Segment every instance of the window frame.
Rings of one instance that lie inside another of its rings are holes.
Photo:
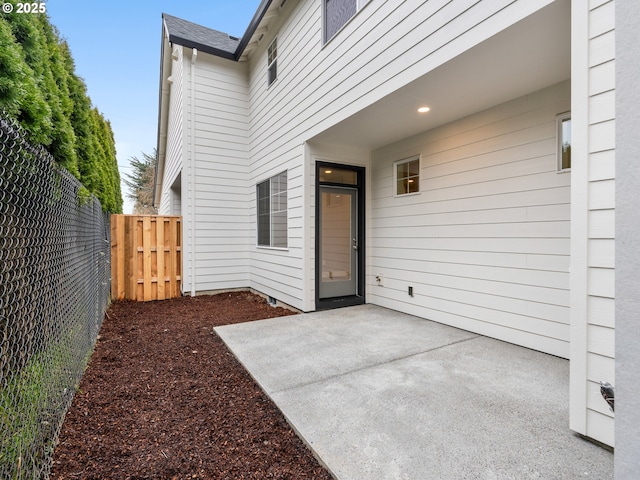
[[[275,36],[267,48],[267,86],[269,87],[277,80],[278,76],[277,63],[278,53],[277,36]]]
[[[408,157],[398,160],[393,163],[393,187],[394,197],[403,197],[415,195],[419,195],[421,192],[421,172],[422,166],[421,155],[413,155],[415,156]],[[406,177],[398,178],[398,166],[406,164],[417,161],[418,162],[418,174],[413,177],[418,178],[418,187],[417,191],[413,192],[398,193],[398,181],[404,178],[410,179],[412,177],[410,174]]]
[[[269,249],[284,250],[288,250],[288,171],[285,170],[260,182],[256,183],[256,247]],[[278,219],[283,220],[284,228],[284,244],[274,244],[274,223],[274,219]],[[261,220],[268,214],[268,232],[269,244],[261,243],[264,231],[262,231]],[[261,186],[268,185],[268,194],[265,196],[261,196]],[[266,207],[260,203],[268,198],[268,208],[265,214],[260,212]],[[278,208],[274,208],[274,203],[277,198]],[[278,181],[278,188],[274,188],[276,178]],[[282,188],[282,181],[284,177],[284,188]]]
[[[571,156],[569,153],[569,167],[563,169],[563,155],[564,135],[564,131],[563,126],[565,121],[571,121],[571,111],[556,115],[556,169],[557,173],[571,172]],[[572,136],[570,132],[568,145],[571,148]]]
[[[329,43],[332,39],[336,37],[341,30],[355,18],[358,14],[371,0],[356,0],[356,12],[342,25],[338,28],[334,34],[330,37],[327,36],[327,23],[326,14],[327,0],[322,0],[322,34],[323,46]]]

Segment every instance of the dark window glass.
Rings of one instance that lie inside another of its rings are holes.
[[[285,171],[257,185],[257,242],[259,246],[276,247],[287,248],[287,172]]]
[[[270,222],[270,181],[268,180],[257,185],[258,213],[258,245],[266,246],[270,246],[270,230],[269,226]]]
[[[561,128],[562,132],[561,149],[561,170],[571,169],[571,118],[566,118],[562,120]]]
[[[348,185],[357,185],[357,172],[350,170],[339,169],[328,167],[324,167],[320,169],[319,177],[320,175],[320,181],[323,182],[336,183]]]
[[[325,0],[325,41],[330,40],[337,32],[343,26],[354,16],[357,11],[357,0]]]
[[[408,161],[396,164],[396,195],[400,195],[419,192],[419,174],[420,166],[419,159]]]
[[[271,85],[277,77],[277,39],[274,39],[272,43],[268,46],[268,85]]]

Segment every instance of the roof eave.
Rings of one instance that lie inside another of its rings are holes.
[[[169,35],[169,41],[173,44],[177,44],[189,48],[194,48],[201,52],[207,53],[231,60],[237,60],[233,52],[226,51],[197,42],[174,35]]]
[[[262,0],[247,29],[236,49],[233,58],[236,61],[240,59],[251,39],[253,35],[262,21],[263,17],[274,0]]]
[[[160,203],[161,197],[165,163],[166,141],[166,137],[168,126],[168,89],[165,76],[167,70],[171,68],[171,52],[168,41],[168,31],[165,21],[163,20],[162,28],[159,85],[158,124],[156,147],[156,156],[155,173],[153,195],[153,206],[158,207]]]

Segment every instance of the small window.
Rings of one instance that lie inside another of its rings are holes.
[[[324,42],[326,43],[370,0],[324,0],[323,4],[324,24]]]
[[[257,185],[257,242],[258,246],[285,248],[287,247],[287,172],[285,171],[262,182]]]
[[[420,190],[419,182],[420,170],[420,161],[419,157],[412,157],[412,158],[401,160],[394,164],[395,192],[397,196],[414,193],[418,193]]]
[[[268,67],[267,65],[268,73],[268,85],[270,85],[276,80],[277,76],[277,38],[274,39],[268,48]]]
[[[571,170],[571,113],[565,113],[557,116],[557,168],[559,172]]]
[[[325,167],[320,169],[319,174],[319,182],[334,183],[348,185],[357,185],[357,173],[356,171],[337,168],[331,167]]]

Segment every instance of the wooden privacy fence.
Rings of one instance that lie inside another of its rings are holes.
[[[111,215],[111,252],[112,298],[141,301],[162,300],[181,296],[181,216],[127,215]]]

